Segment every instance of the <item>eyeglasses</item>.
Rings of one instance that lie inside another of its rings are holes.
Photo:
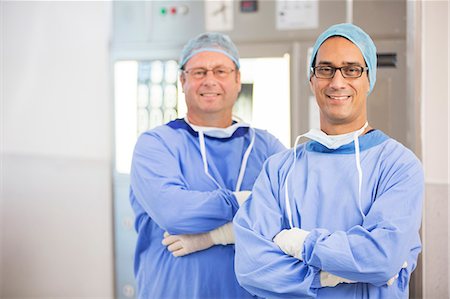
[[[349,65],[349,66],[338,67],[326,66],[321,66],[311,67],[311,72],[318,78],[326,79],[330,79],[334,77],[336,70],[339,70],[344,78],[357,78],[361,77],[364,71],[368,70],[368,67],[365,67]]]
[[[207,75],[207,74],[210,70],[213,74],[215,78],[220,79],[226,79],[231,73],[235,71],[235,69],[220,66],[212,69],[198,68],[194,68],[187,70],[183,70],[183,72],[187,74],[192,78],[197,80],[204,79]]]

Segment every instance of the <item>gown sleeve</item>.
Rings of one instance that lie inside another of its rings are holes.
[[[267,156],[271,156],[275,154],[286,150],[286,148],[277,138],[273,137],[272,138],[272,142],[269,147],[269,155]]]
[[[238,208],[238,204],[235,197],[230,190],[218,189],[210,191],[200,191],[192,190],[183,176],[179,159],[174,149],[177,145],[169,147],[162,137],[156,134],[147,132],[139,137],[134,151],[130,177],[130,198],[133,206],[147,214],[164,230],[172,234],[189,234],[206,232],[231,221]],[[191,165],[200,172],[203,170],[203,165]],[[173,139],[168,141],[175,142]]]
[[[319,268],[307,264],[282,252],[272,240],[275,235],[283,229],[288,227],[277,199],[280,188],[278,172],[270,170],[270,159],[264,164],[263,169],[254,186],[251,198],[243,205],[234,218],[234,225],[236,242],[235,269],[237,278],[240,284],[251,293],[260,297],[277,298],[312,298],[316,297],[318,287],[320,287]]]
[[[378,184],[375,188],[376,196],[362,224],[352,227],[348,230],[331,232],[322,228],[313,229],[305,241],[303,251],[303,259],[308,265],[354,281],[369,283],[378,286],[385,285],[388,280],[398,273],[405,261],[409,263],[407,271],[411,273],[417,260],[409,254],[420,247],[418,236],[421,220],[424,185],[423,171],[419,161],[409,152],[396,150],[384,158],[382,170]]]

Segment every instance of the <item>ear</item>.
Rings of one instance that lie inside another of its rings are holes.
[[[236,83],[238,83],[239,87],[238,94],[241,90],[241,86],[242,88],[241,81],[241,74],[239,68],[236,72]]]
[[[184,85],[186,81],[185,75],[183,72],[181,73],[179,78],[182,86],[182,91],[184,94]]]
[[[313,95],[314,94],[315,96],[315,91],[313,87],[312,78],[312,77],[311,75],[309,82],[310,89]]]

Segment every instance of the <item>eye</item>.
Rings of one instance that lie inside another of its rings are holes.
[[[215,69],[214,72],[215,74],[221,76],[222,74],[222,76],[226,74],[227,74],[227,70],[222,68],[217,68],[219,69]]]
[[[197,78],[200,78],[205,76],[206,74],[206,70],[202,69],[195,69],[191,71],[192,75],[193,76]]]
[[[357,66],[351,66],[343,68],[344,72],[349,75],[359,75],[360,71],[361,73],[361,68]]]
[[[317,71],[322,74],[331,74],[333,72],[333,68],[328,66],[320,66],[316,68]]]

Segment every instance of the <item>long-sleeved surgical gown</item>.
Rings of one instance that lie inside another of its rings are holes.
[[[206,156],[208,163],[209,173],[220,186],[219,189],[213,180],[205,174],[199,144],[198,134],[181,118],[167,124],[146,132],[139,137],[134,152],[131,173],[130,201],[136,216],[135,226],[138,236],[135,258],[135,273],[138,289],[138,298],[168,298],[172,299],[193,298],[248,298],[252,296],[237,283],[234,268],[234,245],[219,245],[181,257],[174,257],[161,242],[165,231],[171,234],[196,234],[210,231],[232,220],[239,206],[234,193],[242,159],[252,139],[251,129],[247,127],[239,127],[230,138],[217,138],[205,136]],[[254,128],[255,136],[254,144],[250,153],[240,190],[251,190],[265,160],[273,154],[286,149],[273,135],[265,131]]]
[[[283,152],[269,158],[256,182],[250,199],[243,205],[234,218],[236,245],[236,275],[241,285],[253,294],[268,298],[390,298],[408,298],[408,286],[411,272],[415,269],[421,246],[419,231],[421,219],[424,183],[422,166],[411,151],[379,130],[373,130],[359,137],[360,149],[360,162],[362,172],[361,197],[359,197],[359,179],[353,142],[332,151],[317,142],[310,141],[297,147],[295,167],[289,175],[287,192],[292,215],[293,226],[310,232],[303,245],[302,260],[285,254],[272,240],[281,230],[290,228],[287,210],[285,185],[287,175],[293,165],[294,155],[293,150]],[[326,271],[357,283],[341,283],[334,287],[321,287],[319,271]],[[400,275],[390,287],[385,282],[399,273]],[[402,270],[402,264],[406,261],[408,266]]]

